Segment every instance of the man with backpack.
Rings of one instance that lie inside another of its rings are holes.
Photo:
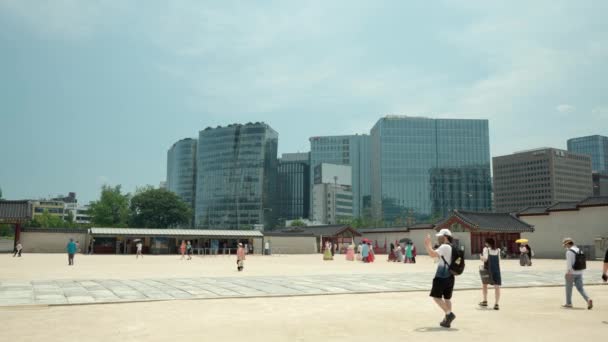
[[[566,285],[566,304],[561,307],[566,308],[572,308],[572,294],[573,286],[576,286],[577,290],[583,297],[587,303],[588,310],[593,309],[593,302],[586,293],[583,286],[583,273],[586,268],[586,258],[584,252],[580,250],[580,248],[576,246],[571,238],[565,238],[563,241],[563,245],[566,250],[567,272],[565,276]]]
[[[430,234],[425,238],[425,247],[430,257],[439,259],[436,273],[434,278],[430,295],[445,314],[445,319],[440,323],[440,327],[449,328],[456,317],[452,310],[452,305],[451,300],[455,282],[455,275],[461,274],[464,269],[464,258],[461,252],[457,249],[452,247],[451,243],[453,242],[451,231],[447,229],[441,229],[437,235],[439,247],[433,250]]]

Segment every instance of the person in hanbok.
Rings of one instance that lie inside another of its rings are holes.
[[[324,253],[323,260],[327,261],[329,260],[333,260],[332,250],[332,246],[331,242],[327,242],[325,245],[325,249]]]
[[[375,259],[375,255],[374,253],[373,246],[370,241],[369,246],[368,261],[369,263],[373,263]]]
[[[368,243],[363,243],[361,250],[361,253],[362,261],[366,263],[369,262],[369,253],[370,249]]]
[[[355,245],[351,244],[347,247],[346,260],[349,261],[354,261],[355,259],[355,255],[354,246]]]
[[[397,249],[396,253],[397,257],[397,261],[399,262],[403,262],[404,258],[404,256],[402,248],[399,244],[396,248]]]
[[[396,253],[395,247],[393,243],[391,243],[388,257],[388,261],[391,262],[395,262],[397,258],[396,257]]]

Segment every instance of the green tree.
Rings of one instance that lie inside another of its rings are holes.
[[[60,217],[49,213],[48,210],[44,210],[44,212],[40,215],[35,217],[34,220],[27,225],[31,227],[50,228],[63,228],[72,227]]]
[[[297,220],[293,220],[290,225],[292,227],[303,227],[307,226],[305,222],[299,219],[295,219]]]
[[[139,189],[131,200],[130,211],[130,226],[135,227],[162,228],[168,228],[182,226],[191,224],[192,216],[192,211],[186,203],[174,193],[164,189],[156,189],[150,186]]]
[[[72,211],[70,210],[67,215],[65,220],[68,224],[73,225],[75,220],[74,216]]]
[[[101,192],[100,200],[91,202],[90,207],[90,213],[93,224],[106,227],[127,227],[129,215],[129,205],[130,195],[121,193],[121,186],[119,185],[112,187],[108,185],[103,185]]]

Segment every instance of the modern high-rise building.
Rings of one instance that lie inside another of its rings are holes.
[[[196,161],[197,139],[187,138],[178,141],[174,143],[167,153],[167,177],[165,185],[166,189],[176,194],[194,210],[195,206],[197,165]]]
[[[606,173],[593,172],[592,176],[593,186],[593,196],[599,197],[600,196],[608,196],[608,174]]]
[[[274,227],[277,214],[277,163],[278,133],[265,123],[258,123],[233,124],[226,127],[208,128],[200,131],[197,150],[197,177],[195,223],[196,227],[218,229],[247,229],[262,223],[266,229]]]
[[[288,153],[282,155],[278,165],[278,211],[277,220],[281,221],[285,221],[305,218],[309,218],[310,192],[310,153]]]
[[[409,224],[432,221],[446,216],[448,212],[454,209],[477,211],[491,211],[492,201],[488,120],[436,119],[402,116],[386,116],[377,122],[371,132],[371,169],[372,211],[374,219],[381,220],[386,224]]]
[[[580,137],[569,139],[567,142],[567,147],[569,152],[583,154],[591,156],[593,172],[608,174],[608,136],[593,135],[591,136]]]
[[[312,209],[312,215],[313,221],[320,222],[326,224],[338,224],[345,220],[349,220],[353,218],[353,199],[351,174],[352,175],[351,167],[347,165],[340,165],[323,163],[316,166],[314,170],[314,181],[312,195],[314,198],[314,206]]]
[[[531,206],[548,206],[558,202],[579,201],[593,194],[592,184],[591,157],[587,155],[573,153],[558,149],[550,148],[542,148],[493,158],[493,173],[495,210],[501,212],[516,212]]]
[[[311,150],[310,155],[311,165],[310,179],[311,189],[314,184],[314,168],[323,163],[347,165],[351,166],[352,176],[353,208],[353,217],[367,217],[371,216],[371,184],[370,135],[347,135],[345,136],[328,136],[314,137],[310,138]],[[314,205],[314,197],[311,195],[311,211]]]

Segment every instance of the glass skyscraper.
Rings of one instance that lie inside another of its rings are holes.
[[[590,155],[592,160],[592,167],[593,171],[603,174],[608,174],[608,137],[597,135],[588,136],[569,139],[567,142],[568,151],[576,153]]]
[[[403,224],[433,221],[446,215],[450,210],[457,209],[480,211],[490,211],[492,207],[488,120],[433,119],[416,117],[388,116],[379,120],[373,128],[371,133],[371,147],[372,211],[374,219],[383,221],[387,224]]]
[[[194,210],[195,206],[196,176],[196,161],[197,139],[187,138],[178,141],[174,143],[167,153],[167,171],[166,188],[175,193]]]
[[[309,217],[310,193],[310,153],[289,153],[283,155],[279,161],[278,172],[278,220],[282,221]]]
[[[371,216],[371,186],[370,135],[347,135],[345,136],[330,136],[314,137],[310,138],[311,149],[310,156],[310,178],[311,193],[314,182],[314,168],[323,163],[347,165],[351,166],[352,172],[353,212],[353,218]],[[310,208],[314,208],[313,197],[312,195]]]
[[[246,229],[258,224],[264,224],[265,228],[274,227],[277,210],[276,206],[277,184],[277,159],[278,133],[266,124],[259,123],[235,124],[226,127],[208,128],[199,132],[198,149],[196,201],[195,221],[196,227],[215,229]]]

